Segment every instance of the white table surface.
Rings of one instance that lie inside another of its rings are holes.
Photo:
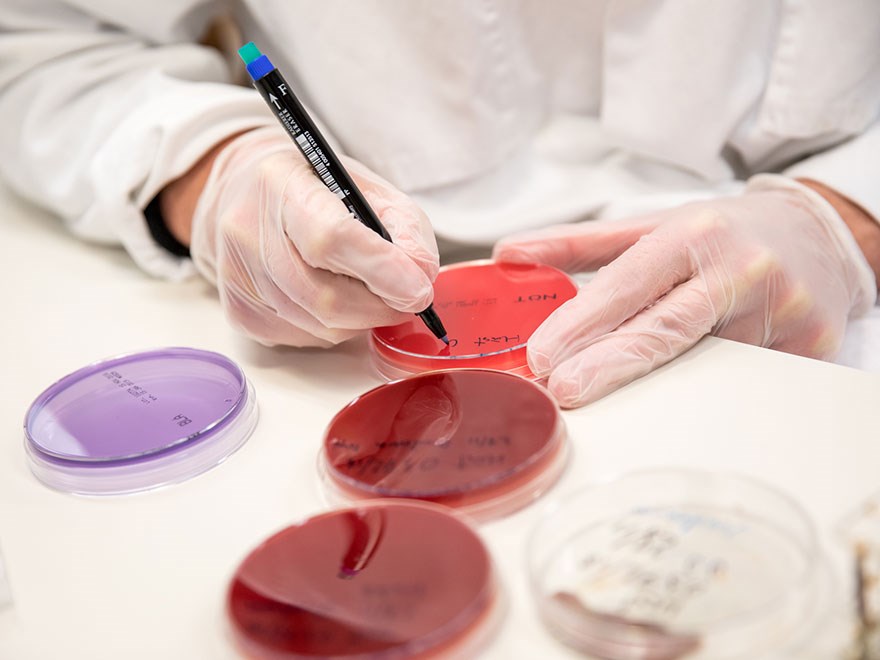
[[[0,611],[0,656],[3,660],[108,659],[222,660],[236,657],[224,629],[223,602],[228,579],[239,561],[261,539],[292,522],[324,509],[316,472],[316,458],[325,424],[343,404],[380,382],[372,372],[363,340],[331,350],[265,349],[238,336],[225,323],[214,291],[204,282],[168,283],[147,278],[120,250],[78,243],[52,218],[21,203],[0,188],[0,318],[3,379],[0,383],[0,544],[15,604]],[[877,416],[880,400],[880,377],[867,373],[711,338],[676,362],[593,405],[564,414],[574,451],[571,466],[549,498],[636,468],[673,465],[743,472],[765,480],[794,495],[812,513],[841,579],[845,572],[844,553],[833,532],[842,517],[880,486],[880,447]],[[222,352],[238,362],[255,385],[260,408],[260,424],[247,444],[218,468],[177,486],[126,497],[86,498],[56,493],[37,482],[28,470],[22,445],[21,420],[31,400],[55,379],[93,360],[120,353],[169,345],[193,346]],[[518,513],[479,528],[496,559],[509,604],[501,632],[485,655],[488,659],[575,657],[546,634],[534,615],[525,575],[524,543],[548,498]]]

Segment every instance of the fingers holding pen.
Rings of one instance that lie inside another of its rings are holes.
[[[304,262],[314,269],[350,277],[363,283],[366,288],[392,308],[404,312],[419,312],[426,308],[433,299],[432,281],[422,262],[430,262],[429,249],[423,249],[419,259],[415,259],[406,251],[407,242],[390,243],[352,217],[336,196],[314,175],[304,161],[301,167],[291,172],[282,192],[283,202],[280,211],[284,216],[282,222],[286,235]],[[420,225],[424,220],[417,215],[411,214],[394,226],[399,233],[399,225],[409,223]],[[396,214],[405,212],[386,208],[383,216],[394,218]]]
[[[403,311],[422,311],[434,296],[426,268],[410,256],[403,245],[392,245],[354,219],[337,197],[316,178],[304,156],[291,149],[288,137],[278,128],[265,128],[242,134],[228,144],[214,162],[212,173],[203,189],[193,219],[192,255],[198,269],[218,287],[225,312],[232,324],[260,343],[302,346],[327,346],[339,343],[368,328],[399,323],[407,318]],[[423,217],[414,217],[414,224],[423,223]],[[395,213],[388,207],[384,212],[393,218]]]
[[[403,250],[425,273],[432,282],[436,279],[439,268],[439,254],[435,234],[429,219],[425,213],[411,198],[358,161],[342,156],[342,161],[389,233],[394,244]]]
[[[309,267],[282,234],[262,230],[253,240],[257,245],[228,236],[218,280],[221,301],[227,316],[234,325],[256,340],[266,345],[328,346],[337,344],[370,327],[401,322],[407,316],[390,308],[353,278]],[[261,254],[262,267],[254,267],[253,253]]]

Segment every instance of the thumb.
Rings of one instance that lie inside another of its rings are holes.
[[[493,259],[504,262],[537,263],[547,264],[568,272],[594,271],[610,263],[633,245],[644,235],[650,232],[660,224],[660,213],[647,216],[639,216],[623,220],[605,221],[595,220],[572,224],[559,225],[512,235],[501,240],[494,246]]]

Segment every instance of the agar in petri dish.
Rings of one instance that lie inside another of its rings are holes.
[[[515,264],[478,261],[451,265],[441,269],[434,286],[434,308],[446,327],[450,341],[448,346],[433,336],[417,316],[400,325],[377,328],[371,333],[371,347],[374,364],[382,376],[389,380],[424,371],[458,368],[488,368],[515,373],[534,379],[526,362],[526,344],[530,336],[553,311],[577,293],[577,286],[568,275],[550,266],[533,264]]]
[[[574,494],[557,504],[533,531],[528,548],[530,582],[541,618],[555,636],[582,653],[611,660],[646,657],[662,660],[752,660],[756,658],[799,657],[827,616],[831,583],[827,564],[821,554],[812,522],[797,503],[772,488],[749,478],[701,471],[668,469],[637,472]]]
[[[499,595],[491,559],[477,534],[450,510],[428,504],[396,501],[375,501],[360,507],[326,512],[280,531],[257,547],[238,567],[227,594],[227,612],[236,642],[248,657],[263,660],[310,658],[365,659],[471,657],[487,644],[500,619]]]
[[[167,348],[119,356],[89,365],[60,379],[38,396],[27,411],[24,426],[26,451],[33,474],[46,485],[63,491],[92,495],[130,493],[182,481],[219,464],[246,441],[256,424],[257,414],[254,392],[240,368],[232,361],[217,353],[188,348]]]
[[[502,516],[528,504],[549,488],[563,472],[567,456],[565,427],[556,405],[543,388],[520,376],[492,370],[465,369],[426,373],[382,385],[358,397],[334,416],[325,434],[320,462],[326,490],[346,501],[380,497],[420,499],[454,507],[480,519]]]

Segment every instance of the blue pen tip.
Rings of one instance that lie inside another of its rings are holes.
[[[448,338],[448,335],[444,335],[441,339],[446,345],[449,345],[450,342]]]

